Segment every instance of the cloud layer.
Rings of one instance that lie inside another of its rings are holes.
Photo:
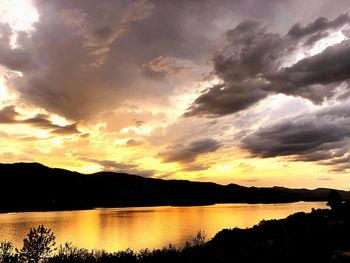
[[[245,136],[242,140],[242,147],[248,150],[253,156],[262,158],[273,157],[288,156],[297,161],[316,162],[326,165],[333,165],[332,169],[338,171],[344,171],[349,168],[348,164],[350,141],[350,103],[345,103],[340,106],[331,106],[314,112],[301,114],[281,120],[269,125],[265,125]]]
[[[335,175],[327,171],[347,173],[349,169],[349,142],[350,16],[342,13],[348,8],[348,0],[327,1],[311,0],[306,1],[212,0],[114,0],[32,0],[32,4],[38,15],[38,20],[23,28],[15,24],[27,19],[18,15],[20,7],[4,2],[0,6],[0,123],[3,129],[0,133],[0,162],[24,160],[42,162],[88,173],[103,170],[121,171],[149,176],[201,180],[216,180],[225,177],[228,184],[241,176],[242,182],[259,183],[267,180],[266,173],[278,178],[317,173],[319,178],[330,178],[335,182]],[[1,8],[8,5],[17,16],[7,20]]]
[[[187,143],[179,143],[174,145],[168,146],[166,150],[158,154],[159,157],[162,158],[163,162],[170,162],[189,163],[194,161],[199,156],[207,153],[214,152],[220,148],[221,146],[219,142],[213,139],[199,139],[197,140],[191,141]]]
[[[80,132],[78,129],[78,123],[74,123],[69,125],[63,126],[58,125],[53,123],[49,118],[51,116],[44,114],[38,114],[33,117],[29,118],[24,118],[21,114],[17,112],[14,105],[9,105],[11,106],[7,106],[0,110],[0,124],[24,124],[32,126],[40,129],[49,130],[53,134],[60,135],[64,135],[79,134]]]
[[[46,1],[33,1],[39,13],[39,21],[33,24],[32,32],[15,32],[7,23],[0,26],[0,62],[5,68],[21,74],[12,73],[7,75],[7,85],[18,93],[22,101],[73,120],[89,120],[102,111],[116,109],[128,101],[142,101],[146,97],[163,104],[181,85],[188,85],[189,77],[183,77],[175,84],[167,81],[180,72],[189,71],[189,65],[196,63],[196,71],[203,72],[209,67],[202,62],[209,56],[208,51],[214,47],[211,35],[201,31],[194,35],[188,23],[199,28],[215,28],[214,21],[199,18],[204,14],[210,14],[211,2],[208,6],[186,1],[153,1],[149,0],[131,1],[114,1],[102,0],[97,4],[93,0],[81,1],[58,0]],[[10,44],[14,34],[18,35],[15,47]],[[211,16],[220,15],[216,10]],[[166,16],[171,13],[171,19]],[[174,10],[178,10],[175,15]]]
[[[346,13],[330,21],[322,17],[303,27],[296,23],[283,38],[280,34],[267,32],[267,28],[256,22],[243,22],[234,29],[227,32],[226,37],[226,46],[214,57],[215,73],[222,81],[222,83],[209,88],[194,101],[184,116],[221,116],[238,112],[247,109],[269,95],[279,93],[307,98],[316,104],[338,96],[336,88],[343,82],[347,91],[341,95],[342,100],[350,95],[348,82],[350,69],[349,59],[350,41],[346,40],[350,26],[350,18]],[[309,49],[316,48],[334,34],[338,34],[340,43],[328,46],[317,55],[312,56]],[[310,54],[290,66],[285,66],[293,57],[304,56]]]

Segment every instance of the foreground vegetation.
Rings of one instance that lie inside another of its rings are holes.
[[[283,262],[350,262],[350,204],[342,202],[340,195],[334,191],[330,196],[328,204],[332,209],[314,210],[310,213],[297,213],[281,220],[262,221],[251,229],[238,229],[224,230],[218,233],[212,240],[205,242],[205,234],[201,231],[181,249],[171,245],[162,249],[150,250],[146,249],[136,252],[129,250],[112,253],[96,250],[91,251],[75,247],[70,242],[56,247],[54,234],[43,226],[30,230],[24,241],[22,249],[15,249],[10,242],[1,242],[0,247],[0,262],[32,262],[39,263],[43,262],[52,263],[60,262],[109,263],[115,262],[132,263],[154,263],[201,262]]]
[[[129,249],[127,250],[114,253],[109,253],[102,250],[89,250],[73,246],[72,243],[66,243],[57,247],[56,248],[55,235],[49,230],[42,225],[31,229],[23,241],[23,246],[20,250],[15,248],[12,243],[8,241],[4,241],[0,243],[0,263],[18,263],[31,262],[40,263],[49,262],[53,263],[60,262],[123,262],[179,262],[183,257],[182,253],[194,249],[198,251],[205,246],[205,233],[200,231],[199,231],[195,237],[187,241],[184,248],[181,251],[171,244],[161,249],[153,250],[144,249],[136,253]]]

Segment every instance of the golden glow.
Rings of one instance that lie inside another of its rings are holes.
[[[3,81],[3,79],[1,79],[0,82],[0,101],[2,101],[6,100],[8,96],[7,89]]]
[[[17,96],[13,93],[14,92],[10,93],[5,83],[4,77],[5,73],[5,70],[0,68],[0,105],[2,105],[2,103],[6,103],[7,102],[15,99],[16,97]]]
[[[130,248],[134,250],[160,248],[171,243],[181,248],[189,238],[194,236],[200,230],[205,230],[208,239],[224,228],[232,228],[237,227],[244,228],[253,226],[263,220],[283,218],[295,212],[309,211],[313,208],[322,208],[326,207],[325,203],[300,202],[288,204],[221,204],[213,206],[181,207],[143,207],[87,210],[81,211],[55,212],[47,212],[4,214],[0,214],[0,224],[5,224],[10,227],[4,228],[0,235],[1,240],[6,240],[14,242],[15,246],[20,247],[29,228],[41,224],[51,228],[57,238],[57,243],[61,244],[68,241],[79,247],[90,249],[105,249],[109,251],[123,250]]]
[[[61,126],[65,126],[69,124],[67,120],[64,118],[60,116],[54,115],[50,117],[52,118],[51,119],[54,125],[55,124]]]
[[[111,161],[126,167],[133,167],[131,172],[154,171],[153,177],[175,179],[184,179],[202,181],[212,181],[225,184],[232,183],[261,186],[281,185],[292,187],[325,187],[350,188],[350,179],[342,178],[343,182],[339,185],[339,175],[330,173],[327,168],[314,163],[298,162],[284,158],[252,158],[245,152],[239,149],[238,141],[225,145],[216,152],[202,154],[191,163],[182,162],[164,163],[158,153],[174,144],[181,144],[203,134],[194,128],[201,125],[200,120],[184,120],[180,117],[203,90],[221,83],[220,78],[212,77],[205,80],[188,82],[183,88],[176,89],[176,94],[170,95],[166,104],[156,103],[150,100],[138,101],[128,101],[118,109],[110,109],[106,116],[91,120],[78,122],[80,134],[67,134],[55,135],[50,130],[25,124],[0,124],[0,162],[35,161],[54,167],[60,167],[86,173],[91,173],[114,167],[103,167],[103,161]],[[16,34],[23,30],[30,33],[34,22],[41,19],[29,0],[0,0],[0,22],[9,23],[14,32],[12,44],[16,45]],[[39,113],[49,115],[48,119],[55,125],[66,126],[75,122],[38,108],[32,108],[19,100],[15,94],[10,93],[4,82],[5,69],[0,70],[0,106],[16,105],[16,110],[25,118],[31,118]],[[345,41],[346,37],[340,30],[319,41],[309,50],[299,49],[283,66],[288,66],[308,56],[316,55],[330,46]],[[263,123],[272,119],[270,113],[288,102],[288,95],[274,95],[254,106],[253,113],[267,112],[250,125],[249,129],[255,130]],[[232,142],[233,134],[239,133],[242,129],[241,125],[231,125],[222,135],[208,132],[207,137],[223,136],[217,140],[223,139]],[[209,167],[202,170],[190,167]],[[138,143],[127,144],[133,140]],[[289,111],[295,111],[292,106]],[[304,102],[304,109],[308,107]]]
[[[88,138],[77,135],[61,136],[53,136],[48,131],[22,124],[12,125],[1,124],[1,131],[10,135],[0,137],[0,147],[2,154],[0,154],[0,162],[35,161],[54,167],[60,167],[86,173],[92,173],[105,169],[102,165],[88,160],[109,160],[121,164],[132,164],[138,168],[131,173],[137,173],[137,171],[154,170],[154,177],[203,181],[212,181],[224,184],[235,183],[246,185],[266,186],[279,185],[290,187],[306,187],[310,188],[335,186],[346,189],[350,187],[350,180],[328,172],[327,167],[305,162],[295,162],[286,158],[249,158],[248,154],[236,147],[224,147],[213,153],[209,153],[199,156],[196,161],[195,165],[209,165],[209,168],[202,170],[186,170],[185,168],[192,164],[180,163],[163,163],[157,155],[165,146],[150,145],[145,138],[135,136],[139,140],[145,140],[139,145],[129,146],[125,143],[134,136],[124,138],[123,133],[115,134],[101,133],[99,126],[81,125],[80,130],[89,134]],[[55,116],[50,118],[56,123],[62,125],[66,124],[66,120]],[[341,184],[337,186],[338,180],[342,180]],[[32,117],[32,112],[27,114]]]

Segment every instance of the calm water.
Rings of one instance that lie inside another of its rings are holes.
[[[232,228],[237,227],[244,228],[253,226],[263,219],[279,219],[300,211],[309,212],[313,208],[326,208],[325,202],[300,202],[287,204],[221,204],[209,206],[183,207],[145,207],[101,209],[77,211],[47,212],[32,212],[0,214],[0,240],[10,240],[18,247],[22,247],[22,241],[30,227],[42,224],[52,229],[56,236],[58,243],[70,241],[77,246],[92,249],[105,249],[109,251],[123,250],[129,248],[136,250],[144,248],[159,248],[171,243],[181,247],[188,238],[193,236],[200,230],[204,230],[209,239],[223,228]]]

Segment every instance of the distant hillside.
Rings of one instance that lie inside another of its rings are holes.
[[[225,186],[213,183],[194,182],[181,180],[166,180],[147,178],[127,174],[108,172],[101,172],[87,175],[62,169],[53,169],[37,163],[18,163],[14,164],[0,164],[0,211],[47,210],[56,210],[79,209],[102,207],[173,205],[202,205],[218,203],[274,203],[304,201],[325,201],[331,189],[318,189],[314,190],[300,189],[290,189],[278,187],[267,188],[247,187],[231,184]],[[338,191],[344,198],[350,200],[350,192]]]

